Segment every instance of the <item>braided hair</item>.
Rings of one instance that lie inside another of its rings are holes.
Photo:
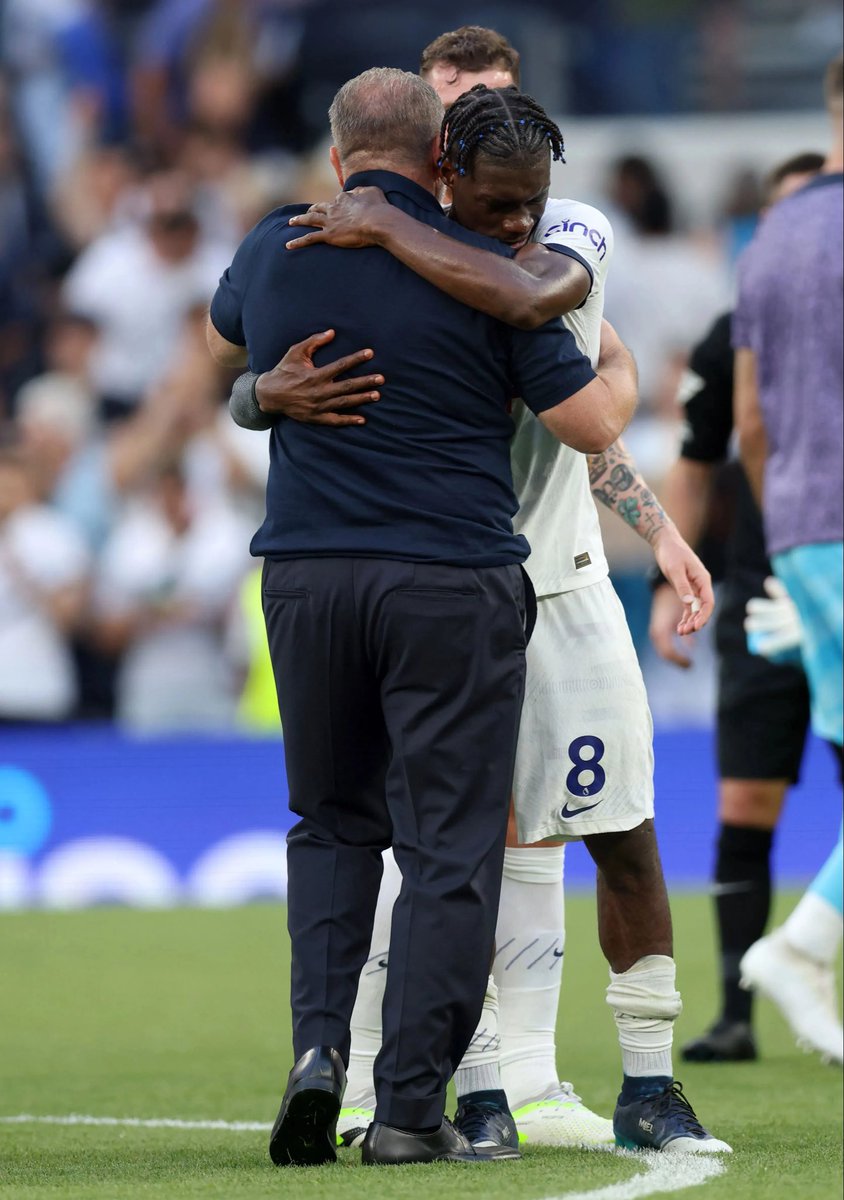
[[[448,159],[459,175],[466,175],[470,170],[476,154],[480,153],[497,158],[532,158],[549,148],[555,161],[565,162],[563,135],[558,127],[536,101],[513,86],[492,90],[481,83],[457,99],[448,109],[441,128],[439,165]]]

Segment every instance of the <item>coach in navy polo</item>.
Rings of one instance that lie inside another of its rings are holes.
[[[443,1119],[446,1084],[467,1046],[480,1014],[493,945],[513,763],[524,682],[525,604],[522,564],[530,548],[510,526],[515,507],[509,466],[510,398],[518,394],[558,436],[582,450],[602,450],[619,435],[636,402],[633,363],[617,341],[596,374],[558,321],[532,333],[515,331],[452,300],[377,248],[349,251],[321,245],[307,255],[287,254],[288,218],[307,206],[292,206],[271,212],[244,240],[212,303],[208,342],[217,359],[235,365],[265,371],[316,328],[336,329],[331,357],[371,345],[385,382],[363,425],[338,430],[281,419],[273,425],[266,519],[253,542],[253,553],[264,557],[264,606],[283,725],[291,808],[300,818],[287,839],[295,1065],[271,1139],[270,1154],[278,1164],[329,1162],[349,1047],[349,1023],[360,971],[367,957],[384,849],[392,844],[404,881],[394,913],[380,1056],[376,1064],[377,1112],[364,1147],[365,1162],[390,1162],[478,1156]],[[433,90],[415,75],[379,68],[345,84],[332,105],[333,160],[345,187],[377,183],[391,203],[450,236],[506,255],[508,249],[447,221],[434,195],[442,107]]]

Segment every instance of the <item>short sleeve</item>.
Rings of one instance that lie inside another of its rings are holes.
[[[681,457],[698,462],[713,463],[723,461],[728,455],[733,428],[733,354],[730,343],[731,316],[728,312],[717,319],[704,338],[692,351],[688,367],[683,376],[678,398],[684,412]]]
[[[592,382],[596,377],[588,358],[580,352],[574,337],[558,318],[532,331],[512,330],[511,353],[511,376],[515,391],[535,415],[554,407]]]
[[[269,218],[265,218],[246,235],[239,247],[230,266],[223,273],[210,306],[210,320],[219,334],[233,344],[245,347],[246,341],[243,326],[243,307],[253,264],[264,237],[269,227]]]
[[[611,223],[601,211],[591,206],[568,200],[552,200],[548,203],[534,235],[535,242],[551,250],[575,259],[588,271],[591,281],[590,295],[602,288],[613,250],[613,233]]]
[[[210,306],[210,318],[214,327],[221,336],[234,345],[245,346],[247,342],[243,326],[244,305],[250,281],[255,276],[260,254],[264,252],[264,239],[270,231],[286,225],[290,216],[306,210],[307,206],[299,205],[277,209],[265,216],[246,236],[239,247],[230,266],[223,273]]]
[[[109,307],[108,302],[118,263],[125,272],[125,250],[121,260],[119,241],[107,235],[82,252],[65,278],[63,286],[63,300],[66,307],[74,312],[91,316],[100,321],[108,315]]]
[[[235,345],[246,346],[246,340],[243,327],[243,306],[248,276],[248,261],[251,256],[247,247],[248,237],[238,250],[231,265],[223,272],[210,306],[210,318],[214,327],[223,338]]]

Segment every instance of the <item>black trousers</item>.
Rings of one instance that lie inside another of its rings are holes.
[[[404,881],[394,910],[383,1019],[383,1045],[375,1065],[377,1120],[410,1129],[440,1124],[447,1084],[466,1050],[480,1016],[493,947],[517,734],[524,689],[525,597],[521,571],[517,566],[471,569],[370,559],[314,559],[267,562],[264,569],[264,608],[283,725],[291,808],[300,818],[288,837],[288,923],[292,946],[291,993],[295,1057],[316,1045],[333,1045],[348,1062],[351,1016],[361,969],[367,958],[385,848],[392,845]]]

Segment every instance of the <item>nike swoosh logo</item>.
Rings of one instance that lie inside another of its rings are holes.
[[[564,955],[564,951],[559,951],[555,949],[553,952],[553,956],[556,958],[562,958]]]
[[[560,811],[560,816],[563,818],[568,818],[575,817],[596,807],[602,802],[598,800],[595,804],[581,807],[577,809],[569,809],[567,801]]]

